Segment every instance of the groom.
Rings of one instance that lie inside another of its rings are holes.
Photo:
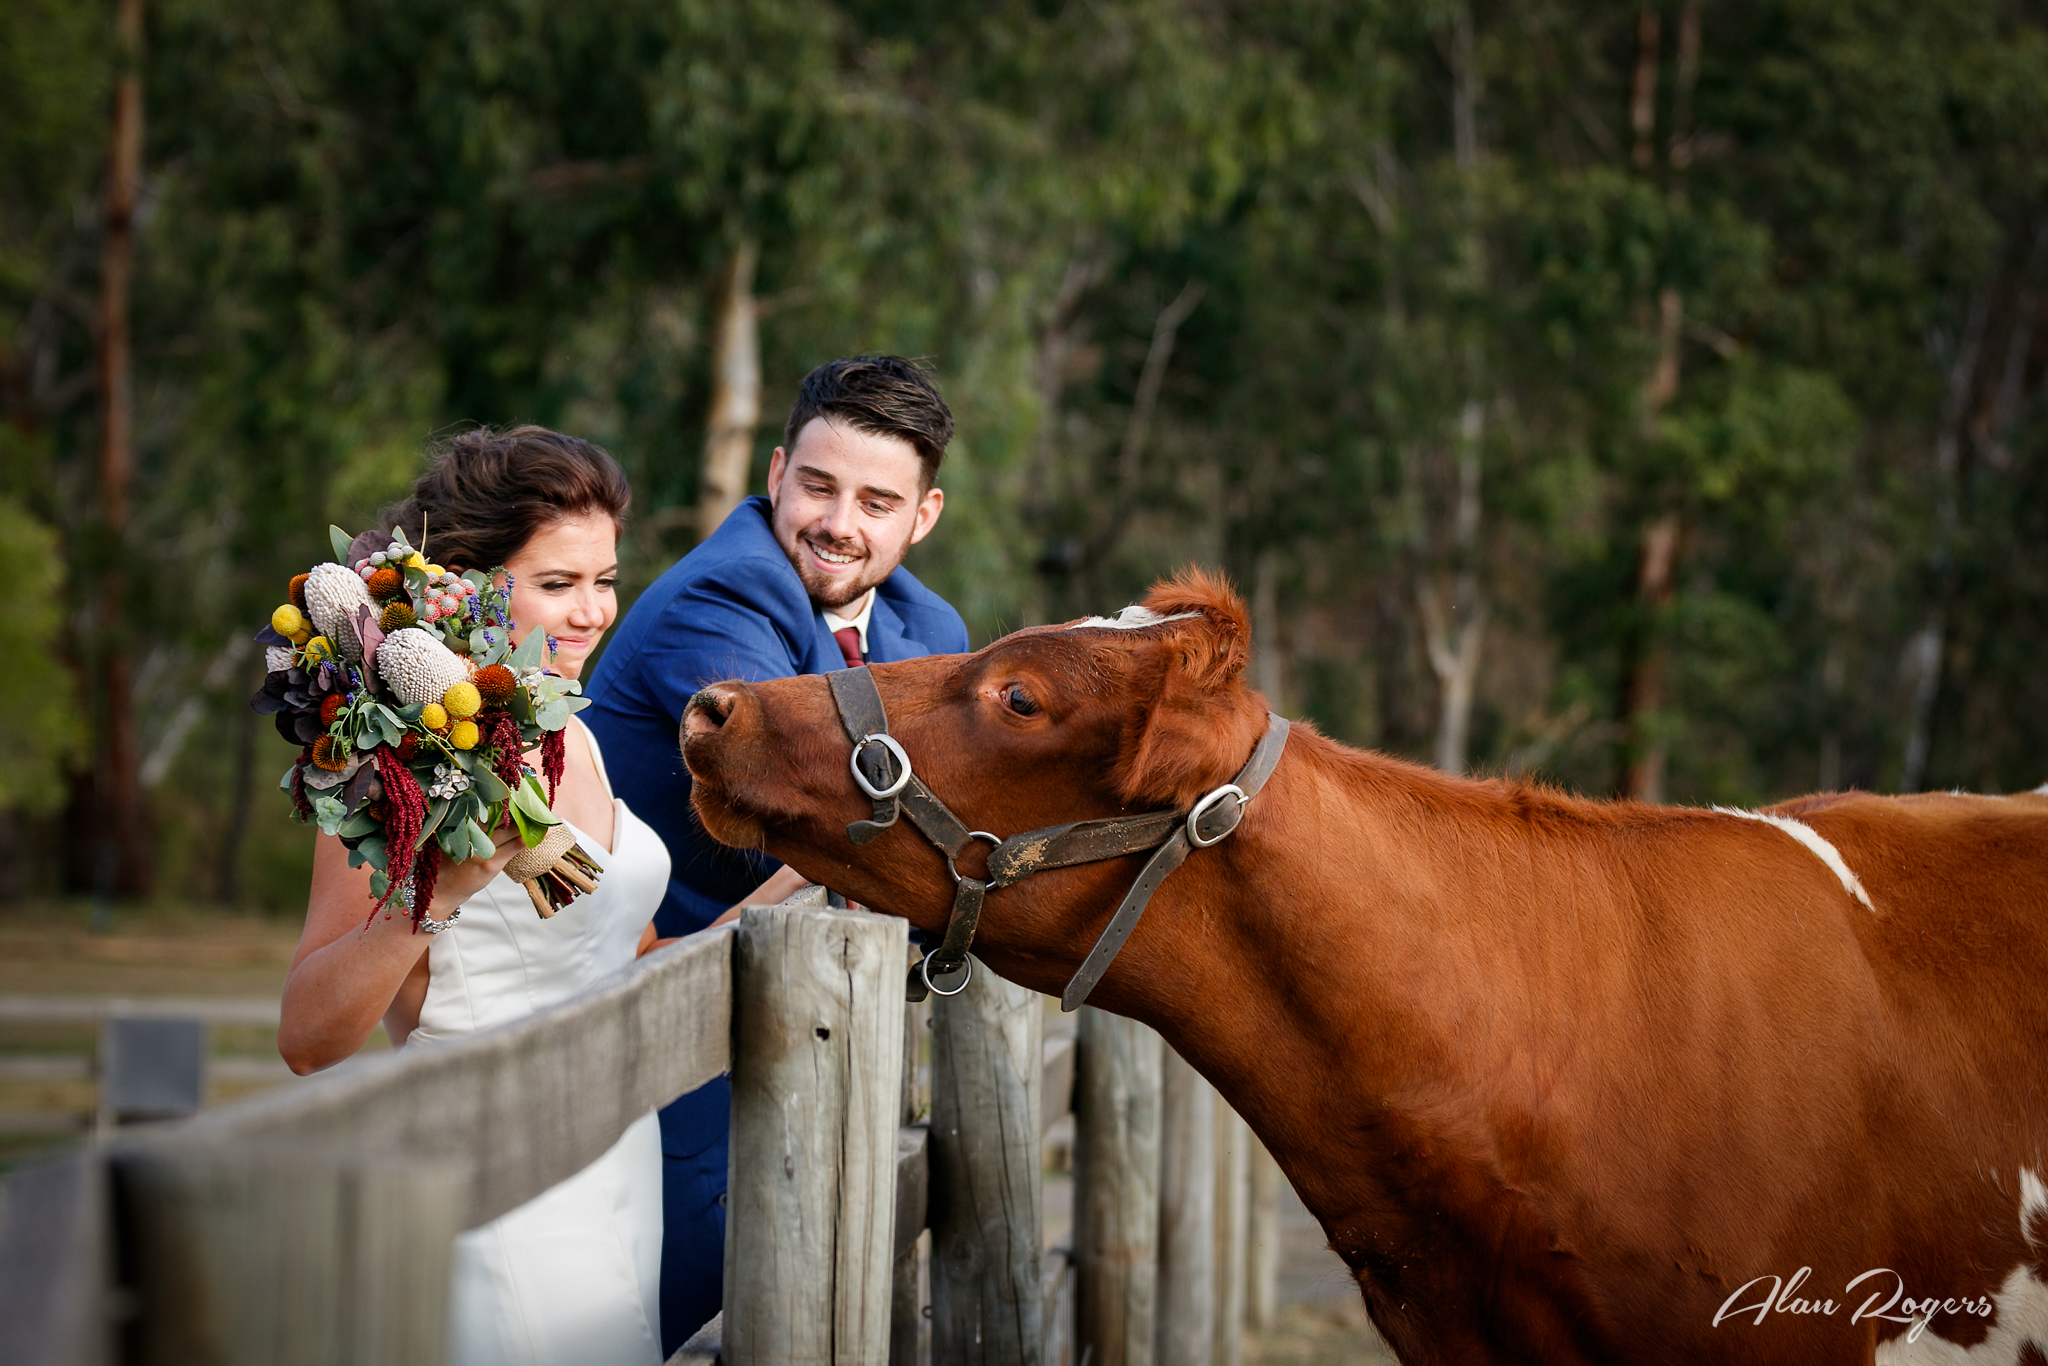
[[[767,496],[748,497],[715,531],[638,597],[586,685],[594,704],[581,713],[610,757],[615,793],[663,838],[671,855],[671,877],[654,925],[663,938],[699,931],[759,889],[777,901],[802,883],[792,872],[760,887],[780,866],[759,853],[728,850],[708,838],[689,807],[690,780],[680,758],[678,731],[684,707],[698,689],[720,679],[763,680],[968,649],[967,633],[957,612],[900,566],[906,552],[936,525],[945,497],[933,482],[954,428],[950,411],[922,369],[898,356],[861,356],[823,364],[806,376],[769,466]],[[661,1111],[666,1216],[660,1314],[666,1355],[720,1309],[730,1089],[722,1077]]]

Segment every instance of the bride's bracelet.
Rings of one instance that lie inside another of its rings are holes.
[[[423,916],[416,924],[417,930],[431,935],[441,933],[454,925],[459,919],[462,907],[457,905],[445,920],[436,920]],[[409,885],[402,890],[401,902],[409,912],[414,906],[414,889]]]
[[[422,918],[418,924],[418,930],[428,934],[438,934],[455,925],[461,914],[461,907],[456,907],[445,920],[435,920],[428,918]]]

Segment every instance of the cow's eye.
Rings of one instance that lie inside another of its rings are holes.
[[[1023,716],[1037,715],[1040,709],[1038,702],[1021,686],[1013,684],[1004,691],[1004,699],[1007,706],[1016,714]]]

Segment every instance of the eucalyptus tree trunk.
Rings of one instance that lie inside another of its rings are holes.
[[[753,290],[758,248],[746,240],[734,252],[721,283],[715,334],[714,385],[708,420],[697,518],[699,538],[708,537],[747,495],[754,436],[760,420],[761,375],[756,306]]]
[[[153,884],[152,848],[139,774],[141,759],[135,718],[129,631],[125,629],[126,549],[133,461],[130,299],[142,134],[141,52],[143,35],[143,0],[120,0],[116,13],[116,62],[102,253],[101,287],[95,330],[99,407],[98,480],[107,560],[100,588],[97,649],[104,718],[93,779],[93,818],[82,823],[81,838],[97,841],[95,891],[130,896],[147,895]]]
[[[1639,614],[1634,655],[1624,698],[1627,732],[1623,789],[1626,796],[1645,802],[1663,801],[1669,748],[1657,716],[1665,704],[1668,649],[1664,620],[1675,594],[1677,560],[1683,543],[1680,512],[1666,508],[1651,511],[1641,531],[1636,593]],[[1687,195],[1685,176],[1691,160],[1690,106],[1697,78],[1700,30],[1697,0],[1687,0],[1680,14],[1671,132],[1667,146],[1668,190],[1673,207],[1683,209]],[[1658,292],[1654,327],[1655,359],[1643,396],[1643,441],[1657,441],[1662,413],[1680,393],[1684,303],[1681,291],[1667,285]],[[1661,27],[1657,11],[1645,7],[1638,21],[1638,57],[1632,87],[1633,162],[1646,171],[1654,165],[1655,104]]]
[[[1931,748],[1931,725],[1943,667],[1949,604],[1955,590],[1954,550],[1958,527],[1963,428],[1975,388],[1991,300],[1987,293],[1974,300],[1949,359],[1942,425],[1936,439],[1936,542],[1931,558],[1934,597],[1921,628],[1910,638],[1905,653],[1906,671],[1912,676],[1907,733],[1901,760],[1900,792],[1918,792],[1924,782]]]
[[[1437,681],[1439,702],[1435,760],[1441,771],[1460,774],[1467,768],[1470,728],[1488,609],[1479,577],[1485,550],[1482,541],[1482,443],[1485,423],[1484,356],[1477,340],[1467,342],[1464,358],[1466,395],[1460,407],[1453,443],[1456,488],[1447,547],[1442,552],[1450,567],[1422,575],[1416,588],[1426,656]],[[1474,181],[1481,157],[1478,123],[1479,87],[1470,4],[1457,6],[1451,40],[1454,147],[1465,205],[1464,251],[1478,291],[1487,289],[1488,274]]]

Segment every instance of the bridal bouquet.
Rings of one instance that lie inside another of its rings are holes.
[[[427,920],[441,854],[457,861],[494,854],[492,831],[508,821],[525,843],[506,868],[544,919],[596,884],[600,870],[548,806],[565,763],[563,732],[572,713],[587,705],[577,683],[546,671],[546,633],[535,630],[517,650],[510,646],[509,573],[448,572],[409,544],[403,532],[348,534],[330,527],[335,558],[291,579],[288,600],[255,638],[266,647],[267,678],[253,702],[302,753],[279,785],[291,794],[296,813],[348,846],[351,866],[371,865],[372,915],[395,899],[409,910],[415,927],[440,928]],[[542,759],[538,777],[522,758],[537,743]]]

